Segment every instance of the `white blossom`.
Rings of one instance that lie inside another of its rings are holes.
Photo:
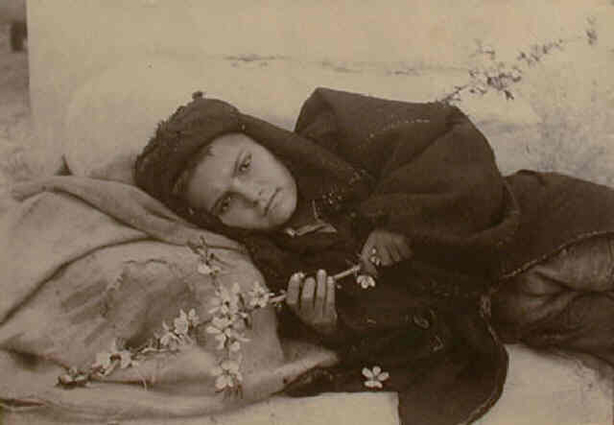
[[[170,349],[172,351],[178,350],[181,341],[178,335],[177,336],[163,320],[162,326],[164,331],[162,335],[159,339],[159,342],[162,348]]]
[[[369,368],[363,368],[362,371],[363,376],[367,378],[364,383],[365,386],[369,388],[383,388],[383,382],[389,378],[389,373],[382,371],[379,366],[374,366],[371,371]]]
[[[227,388],[231,388],[239,384],[242,380],[242,375],[239,370],[239,361],[234,360],[230,359],[226,359],[221,361],[219,365],[214,368],[212,372],[214,376],[218,376],[216,380],[215,385],[218,390],[223,390]]]
[[[104,371],[108,370],[109,369],[112,362],[111,357],[111,353],[107,352],[102,352],[97,354],[96,355],[96,359],[92,367],[95,368],[100,368]]]
[[[183,309],[181,309],[180,312],[180,316],[174,319],[174,330],[176,334],[181,335],[187,335],[189,328],[190,324],[187,315]]]
[[[123,370],[133,364],[132,354],[129,350],[119,349],[116,340],[113,340],[110,348],[108,351],[97,353],[95,361],[91,367],[95,369],[99,369],[104,376],[108,375],[119,365]]]
[[[356,280],[359,285],[364,289],[368,289],[370,287],[375,287],[376,285],[375,279],[371,276],[366,274],[362,274],[357,276]]]
[[[189,310],[187,318],[191,326],[194,327],[198,326],[200,323],[200,319],[198,315],[196,313],[195,309],[191,309]]]
[[[212,320],[211,324],[206,328],[206,332],[215,335],[215,339],[218,341],[218,349],[223,349],[227,339],[232,336],[232,321],[226,317],[221,317],[216,316]]]
[[[239,313],[240,292],[241,294],[240,286],[236,282],[229,288],[222,286],[218,287],[215,292],[216,296],[212,297],[211,302],[213,308],[209,312],[214,314],[219,313],[233,315]]]
[[[260,308],[264,308],[268,305],[271,294],[270,292],[256,281],[253,287],[249,292],[250,298],[249,304],[251,308],[259,307]]]
[[[221,270],[219,266],[210,264],[210,262],[201,260],[198,265],[197,270],[200,274],[207,275],[215,275],[220,274]]]

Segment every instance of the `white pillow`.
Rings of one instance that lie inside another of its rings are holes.
[[[74,174],[132,183],[132,163],[154,132],[157,123],[171,114],[180,105],[188,102],[195,90],[203,90],[206,96],[227,100],[241,110],[291,130],[302,104],[316,87],[321,86],[363,93],[385,98],[413,101],[432,101],[466,78],[466,73],[456,70],[431,70],[409,75],[384,73],[377,70],[363,73],[347,72],[321,64],[308,64],[280,59],[220,58],[204,58],[181,61],[163,56],[149,56],[120,63],[105,70],[74,92],[68,110],[65,125],[64,152],[67,165]],[[521,155],[514,158],[513,134],[532,128],[539,120],[528,104],[521,99],[506,103],[497,93],[480,98],[469,98],[460,105],[496,145],[498,135],[511,140],[512,149],[505,151],[504,169],[520,168],[523,163],[531,164]]]

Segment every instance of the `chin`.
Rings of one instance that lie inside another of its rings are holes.
[[[296,199],[292,199],[292,200],[283,205],[283,207],[280,212],[282,213],[280,214],[283,218],[283,224],[287,223],[292,217],[294,214],[296,210],[297,205],[296,204]]]
[[[276,228],[280,228],[281,227],[288,222],[291,216],[291,214],[287,214],[286,211],[282,211],[284,212],[282,213],[275,217],[275,218],[272,222],[272,227]]]

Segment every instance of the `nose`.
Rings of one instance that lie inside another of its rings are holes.
[[[247,202],[255,207],[261,209],[264,213],[268,200],[266,193],[266,188],[262,185],[255,182],[249,182],[243,181],[238,184],[237,192],[243,196]]]

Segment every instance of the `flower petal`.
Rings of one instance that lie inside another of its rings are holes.
[[[218,342],[218,344],[216,348],[217,350],[221,350],[224,349],[226,341],[226,339],[225,335],[221,334],[215,337],[215,338]]]
[[[382,373],[378,375],[377,379],[381,382],[382,382],[388,379],[389,377],[389,373],[387,372],[382,372]]]
[[[214,334],[221,334],[222,332],[221,330],[216,327],[212,326],[207,326],[206,331],[207,333]]]
[[[364,382],[364,385],[369,388],[374,388],[378,386],[376,385],[380,383],[379,382],[374,380],[368,380]]]
[[[239,366],[238,362],[230,359],[225,359],[220,365],[220,367],[225,370],[232,372],[238,372],[239,368]]]
[[[198,273],[205,275],[209,275],[212,274],[212,269],[209,265],[204,262],[200,262],[198,265],[197,269]]]
[[[215,385],[218,390],[222,390],[226,388],[228,385],[228,380],[226,376],[224,375],[219,375],[215,382]]]
[[[214,326],[220,330],[223,330],[229,327],[233,322],[234,321],[226,317],[221,317],[217,316],[213,318],[212,322],[213,326]]]
[[[365,367],[365,368],[362,369],[362,374],[366,377],[373,380],[374,376],[370,369],[369,369]]]
[[[198,315],[196,313],[195,309],[191,308],[188,314],[188,320],[192,325],[193,326],[198,326],[200,323],[200,319]]]
[[[128,367],[132,364],[131,353],[128,351],[124,351],[120,353],[120,369],[124,369]]]
[[[174,329],[176,333],[180,335],[184,335],[188,333],[189,328],[189,324],[186,316],[184,317],[183,315],[173,320],[175,321],[174,322]]]
[[[381,373],[381,368],[378,366],[374,366],[372,370],[373,371],[373,375],[377,376],[378,375]]]

